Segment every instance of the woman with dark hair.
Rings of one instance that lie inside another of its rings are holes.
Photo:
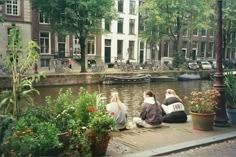
[[[162,122],[162,117],[160,103],[156,99],[154,94],[152,91],[148,90],[143,93],[144,101],[142,105],[142,109],[140,115],[140,117],[135,117],[133,118],[133,122],[136,123],[137,126],[148,127],[146,128],[160,127],[160,126]]]
[[[167,89],[165,95],[165,99],[161,106],[162,108],[162,110],[163,122],[168,123],[183,123],[187,121],[187,114],[186,116],[184,105],[183,106],[182,101],[179,97],[175,92],[173,89]]]

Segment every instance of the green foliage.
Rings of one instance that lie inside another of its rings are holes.
[[[16,120],[14,117],[6,115],[0,115],[0,141],[3,141],[3,137],[8,133],[5,131],[12,129],[10,128],[14,127]],[[1,153],[1,149],[0,147],[0,151]]]
[[[90,130],[92,133],[96,133],[97,136],[100,136],[100,138],[104,137],[104,136],[109,134],[112,130],[113,132],[115,127],[115,122],[113,117],[110,113],[106,111],[106,109],[104,105],[100,105],[102,106],[98,106],[98,109],[93,109],[95,110],[89,112],[93,112],[89,118],[89,122],[88,126]]]
[[[0,109],[1,114],[6,114],[10,113],[14,115],[15,116],[19,116],[21,111],[20,101],[24,99],[27,104],[32,105],[33,101],[30,95],[30,93],[34,92],[38,93],[38,91],[33,87],[33,83],[39,81],[41,74],[30,74],[29,76],[28,72],[31,71],[32,67],[37,61],[39,57],[37,50],[38,47],[36,43],[32,41],[29,41],[26,46],[22,44],[21,33],[17,28],[12,28],[8,37],[9,41],[8,49],[9,53],[7,55],[4,59],[4,67],[10,71],[10,77],[12,81],[12,89],[7,91],[3,91],[1,94]]]
[[[223,10],[222,8],[223,15],[222,13],[223,19],[223,25],[222,23],[223,31],[223,49],[225,54],[228,47],[234,47],[236,46],[235,41],[235,39],[232,39],[232,43],[230,38],[234,38],[232,34],[234,34],[236,31],[236,16],[235,18],[236,10],[236,5],[234,0],[224,0],[223,3]]]
[[[77,111],[79,118],[81,121],[83,126],[87,126],[89,120],[90,114],[88,111],[88,107],[90,106],[95,107],[96,105],[97,93],[90,93],[83,88],[80,88],[78,95],[78,97],[76,101],[76,104],[78,104],[78,108]]]
[[[81,72],[86,72],[85,63],[85,42],[88,36],[95,33],[100,33],[103,31],[102,28],[101,20],[104,19],[107,21],[111,21],[115,16],[115,0],[58,0],[49,0],[51,1],[45,0],[32,0],[32,4],[35,9],[40,10],[44,13],[50,18],[50,22],[52,23],[53,29],[57,32],[65,34],[72,34],[76,36],[80,39],[81,53]]]
[[[225,76],[224,79],[224,83],[226,91],[225,90],[226,100],[227,107],[232,108],[236,108],[236,80],[233,76],[233,72],[232,71],[228,71]]]
[[[33,115],[29,114],[26,114],[18,119],[15,126],[11,131],[9,135],[4,137],[3,141],[1,146],[2,150],[6,156],[32,156],[47,155],[49,151],[60,148],[62,144],[60,144],[57,136],[55,135],[60,132],[59,131],[56,127],[56,125],[51,123],[42,121]]]
[[[52,121],[54,122],[61,132],[66,132],[70,130],[73,126],[77,120],[77,116],[78,117],[75,112],[76,104],[75,104],[73,96],[72,91],[71,89],[66,90],[64,93],[62,89],[61,89],[58,94],[57,98],[53,99],[51,97],[47,97],[46,100],[46,105],[52,116]]]
[[[208,28],[209,26],[210,17],[214,14],[214,10],[212,6],[215,1],[213,0],[189,1],[183,0],[168,1],[166,0],[145,0],[142,5],[140,9],[141,14],[143,17],[143,22],[145,30],[143,32],[145,39],[156,42],[160,41],[162,37],[166,35],[169,36],[172,41],[176,41],[179,47],[179,37],[182,32],[187,29],[191,31],[198,28]],[[175,49],[176,51],[179,49]]]
[[[173,60],[172,64],[173,68],[179,68],[183,67],[183,66],[185,63],[185,58],[184,53],[180,52],[177,52],[173,53]]]

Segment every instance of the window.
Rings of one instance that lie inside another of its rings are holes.
[[[201,34],[201,35],[205,37],[207,33],[206,30],[207,29],[202,29]]]
[[[122,58],[123,50],[123,40],[117,40],[117,55],[118,59],[122,59],[123,57]]]
[[[135,42],[133,41],[129,41],[129,48],[128,49],[129,59],[134,59],[134,46]]]
[[[198,31],[199,30],[195,29],[193,31],[193,36],[198,36]]]
[[[59,54],[61,54],[64,58],[65,50],[65,35],[59,34],[58,34],[58,50]]]
[[[44,53],[48,54],[49,52],[49,42],[50,40],[49,39],[50,35],[49,37],[49,32],[40,32],[40,36],[39,39],[40,37],[39,41],[40,39],[39,45],[40,43],[40,53]]]
[[[111,30],[110,31],[111,27],[111,23],[106,21],[105,22],[105,30],[110,32]]]
[[[214,37],[214,32],[211,28],[209,31],[208,29],[209,35],[210,37]]]
[[[50,59],[41,59],[40,62],[41,67],[49,67],[50,61]]]
[[[186,37],[188,36],[188,32],[187,28],[184,28],[183,32],[183,36]]]
[[[236,33],[234,32],[232,33],[231,34],[230,42],[233,43],[235,42],[236,38]]]
[[[208,48],[208,57],[213,57],[214,46],[214,42],[210,42]]]
[[[227,48],[226,57],[228,59],[230,59],[230,48]]]
[[[139,31],[142,31],[140,32],[144,31],[144,19],[140,14],[139,23]]]
[[[231,51],[231,59],[235,59],[235,51],[236,49],[234,48],[232,48]]]
[[[135,20],[134,19],[130,19],[129,22],[129,34],[135,34]]]
[[[47,17],[47,15],[41,11],[40,10],[39,17],[40,15],[39,19],[39,23],[42,24],[50,24],[49,17]]]
[[[136,6],[135,5],[136,1],[134,0],[130,0],[130,9],[129,7],[130,14],[135,14],[135,8]]]
[[[95,36],[91,36],[88,38],[87,45],[87,54],[95,55],[93,54],[95,54]]]
[[[123,18],[119,18],[118,21],[117,32],[119,33],[123,33]]]
[[[206,47],[206,43],[205,42],[201,42],[201,48],[200,57],[205,57]]]
[[[192,44],[192,48],[193,48],[197,49],[198,45],[199,44],[195,41],[193,41]]]
[[[14,31],[15,29],[16,33],[15,31],[16,35],[16,36],[14,40],[14,45],[16,46],[19,40],[19,33],[20,33],[19,29],[14,28],[16,27],[10,27],[12,28],[8,28],[8,29],[8,38],[11,32],[12,31]],[[9,37],[8,40],[8,46],[10,43]]]
[[[20,4],[19,0],[7,0],[6,3],[6,14],[9,15],[18,16],[20,12],[19,9],[20,8],[19,5]]]
[[[164,44],[164,55],[162,56],[166,57],[169,57],[169,42],[167,40]]]
[[[105,39],[105,46],[107,47],[111,47],[111,40],[109,39]]]
[[[122,3],[124,3],[123,0],[118,0],[118,12],[123,12],[123,8],[124,4]]]
[[[182,52],[183,52],[185,57],[187,57],[187,41],[184,41],[182,45]]]
[[[79,37],[75,36],[73,39],[73,54],[75,55],[79,55],[80,53],[80,48]]]

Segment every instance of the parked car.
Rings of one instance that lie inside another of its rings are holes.
[[[212,61],[212,68],[215,69],[216,69],[216,61]],[[222,68],[224,68],[224,65],[222,63]]]
[[[212,69],[212,65],[207,61],[200,61],[199,64],[201,69],[206,70],[211,70]]]
[[[189,62],[188,65],[188,69],[193,70],[199,70],[199,65],[195,62]]]

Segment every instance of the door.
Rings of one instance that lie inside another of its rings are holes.
[[[140,64],[144,63],[143,62],[144,52],[142,49],[140,52]]]
[[[192,60],[196,60],[196,58],[197,50],[193,49],[192,52]]]
[[[111,47],[105,47],[105,63],[110,63],[111,61]]]
[[[111,40],[109,39],[105,39],[105,56],[104,54],[105,58],[104,61],[105,59],[105,63],[110,63],[111,61]]]

